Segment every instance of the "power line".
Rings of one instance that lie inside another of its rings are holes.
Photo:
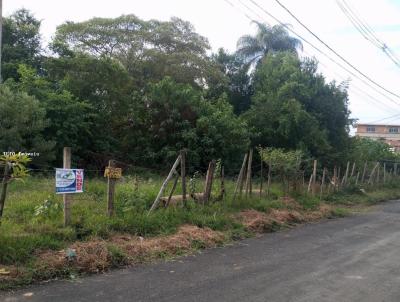
[[[261,10],[267,15],[273,19],[287,30],[296,36],[311,47],[321,54],[327,58],[332,62],[340,67],[351,75],[353,76],[378,93],[390,101],[397,105],[399,105],[399,103],[395,101],[384,93],[373,86],[370,86],[368,82],[364,79],[360,77],[352,71],[347,68],[324,52],[305,38],[303,37],[290,27],[271,14],[264,8],[257,3],[257,2],[253,0],[248,0],[254,5]]]
[[[391,107],[387,104],[382,102],[370,94],[359,87],[353,83],[349,86],[349,90],[352,90],[352,92],[362,97],[366,96],[367,98],[365,100],[380,108],[381,109],[391,113],[394,111],[398,111],[399,110],[392,107]],[[336,72],[329,69],[329,67],[325,64],[319,60],[318,63],[319,65],[324,67],[328,72],[329,70],[336,76],[343,81],[347,80],[345,77]],[[361,95],[363,94],[364,96]]]
[[[383,86],[372,79],[364,73],[357,68],[340,54],[329,45],[325,42],[317,35],[311,30],[300,20],[284,5],[278,0],[274,0],[291,16],[305,29],[321,43],[326,47],[338,57],[354,70],[366,79],[378,87],[390,94],[400,99],[400,95],[397,94],[389,90]],[[249,0],[253,2],[255,1],[251,0]]]
[[[254,5],[260,9],[269,16],[284,27],[289,31],[309,45],[318,52],[327,58],[332,62],[340,67],[354,77],[384,97],[398,106],[400,104],[395,101],[375,88],[370,86],[365,80],[359,77],[340,63],[333,59],[328,55],[310,42],[301,36],[292,29],[278,19],[272,15],[267,11],[261,7],[255,2],[251,1]],[[350,88],[353,92],[359,95],[363,94],[371,100],[369,102],[376,106],[383,106],[392,112],[394,109],[382,102],[377,99],[362,89],[353,84]],[[238,8],[232,2],[225,0],[229,5],[235,8],[240,10],[242,14],[246,16],[249,19],[253,20],[249,15]],[[260,19],[265,22],[265,18]],[[358,90],[358,93],[355,92],[354,89]],[[257,15],[259,18],[260,16],[258,13]],[[318,62],[323,65],[321,61]],[[339,75],[342,79],[344,77]],[[253,12],[254,14],[254,10],[250,10]],[[384,108],[379,108],[384,110]],[[333,73],[337,74],[336,72]],[[365,100],[368,101],[368,99]]]
[[[399,113],[395,115],[393,115],[382,119],[376,120],[368,123],[366,124],[371,124],[380,122],[386,120],[392,120],[396,118],[400,117],[400,113]]]
[[[367,97],[366,101],[379,108],[385,111],[392,112],[397,109],[394,109],[388,105],[380,101],[354,84],[348,88],[352,91],[352,92],[362,97],[364,97],[360,94],[365,94],[363,95]],[[243,4],[242,0],[236,0],[238,1],[252,13],[256,15],[261,21],[265,22],[264,18],[257,13],[247,5]],[[343,76],[338,74],[337,72],[333,71],[333,73],[337,75],[343,80],[345,80]],[[326,67],[327,71],[329,68],[319,60],[319,64]],[[242,14],[244,14],[248,19],[249,17],[246,13],[241,10],[240,10]],[[309,54],[308,54],[304,49],[303,52],[310,57],[313,57]],[[235,7],[233,3],[228,3],[233,7]],[[301,39],[303,38],[298,35],[297,36]],[[333,62],[335,60],[329,59]],[[340,66],[339,62],[337,64]],[[387,108],[382,108],[382,107],[386,107]],[[235,8],[238,9],[238,7]],[[346,70],[344,67],[343,68]]]
[[[253,22],[254,20],[245,13],[243,12],[229,0],[223,0],[230,5],[232,7],[238,10],[246,16],[249,20]]]
[[[345,0],[342,0],[342,4],[339,0],[336,0],[336,2],[342,11],[361,35],[372,44],[379,49],[383,51],[386,56],[398,67],[400,67],[400,61],[395,54],[389,47],[386,43],[382,42],[376,35],[372,28],[368,24],[362,20]]]

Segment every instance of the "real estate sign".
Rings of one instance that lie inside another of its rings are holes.
[[[84,192],[83,191],[84,169],[66,169],[56,168],[56,194],[80,193]]]

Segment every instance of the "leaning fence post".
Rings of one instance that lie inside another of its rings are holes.
[[[206,179],[205,188],[203,196],[203,204],[205,204],[209,201],[211,193],[213,180],[214,172],[216,163],[215,160],[212,160],[209,164],[208,170],[207,172]]]
[[[317,169],[317,160],[314,160],[313,170],[312,179],[312,195],[314,196],[316,193],[316,185]]]
[[[386,161],[383,166],[383,182],[385,185],[386,181]]]
[[[362,175],[361,179],[361,183],[364,183],[365,178],[367,169],[367,160],[364,164],[363,172]]]
[[[244,157],[243,161],[238,177],[234,193],[233,198],[234,201],[236,197],[238,190],[241,190],[241,186],[243,181],[244,172],[246,165],[248,154],[246,153]],[[241,196],[241,191],[240,194]]]
[[[356,164],[357,163],[353,162],[352,168],[350,176],[350,178],[351,180],[354,175]]]
[[[182,192],[182,202],[185,207],[186,207],[187,203],[186,192],[186,152],[185,150],[181,150],[180,152],[181,160],[181,174]]]
[[[380,163],[376,163],[376,164],[372,170],[370,174],[369,181],[368,179],[368,184],[373,184],[373,178],[376,170],[379,164]]]
[[[176,188],[179,178],[179,174],[177,173],[175,173],[176,175],[173,186],[170,192],[169,196],[165,205],[165,207],[168,207],[172,198],[174,192]]]
[[[326,172],[326,168],[323,168],[323,173],[321,182],[320,195],[320,201],[322,198],[324,185],[325,183]]]
[[[347,181],[349,172],[350,162],[348,161],[346,166],[346,170],[341,183],[342,187],[347,185]]]
[[[164,181],[156,198],[152,205],[148,213],[148,216],[152,210],[153,211],[158,205],[160,201],[160,199],[166,188],[168,183],[173,176],[176,171],[176,169],[181,160],[181,156],[179,155],[176,160],[171,169],[167,177]]]

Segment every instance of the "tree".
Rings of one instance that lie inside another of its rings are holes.
[[[229,163],[235,162],[248,147],[248,140],[247,125],[239,118],[235,116],[230,105],[225,98],[210,100],[204,99],[201,92],[186,84],[175,83],[171,78],[166,78],[158,83],[149,86],[145,95],[137,97],[130,108],[132,124],[126,128],[126,133],[123,137],[121,152],[134,161],[146,162],[153,165],[165,164],[173,161],[178,151],[184,148],[188,148],[188,157],[193,167],[201,167],[206,165],[210,159],[222,158]]]
[[[359,137],[355,137],[351,138],[351,142],[347,159],[350,161],[355,162],[358,167],[362,167],[365,162],[375,162],[385,160],[399,160],[399,155],[391,151],[391,146],[383,141],[378,140],[374,140],[367,138]]]
[[[20,9],[7,18],[4,18],[3,22],[2,67],[2,78],[5,80],[9,78],[17,79],[18,77],[17,69],[19,64],[25,64],[39,69],[41,61],[41,38],[39,33],[41,22],[34,17],[27,9]]]
[[[344,161],[344,156],[348,150],[348,127],[350,123],[347,105],[347,93],[345,89],[332,83],[326,83],[323,77],[316,73],[316,63],[308,60],[302,61],[291,53],[278,53],[276,54],[268,54],[259,65],[254,76],[254,88],[255,92],[250,109],[244,115],[254,134],[252,140],[253,145],[258,145],[291,149],[299,149],[310,155],[321,158],[326,164],[332,164],[336,161]]]
[[[248,71],[249,65],[244,62],[242,57],[236,53],[232,54],[227,53],[222,47],[212,58],[218,65],[220,69],[226,76],[228,80],[227,86],[225,83],[210,83],[210,87],[209,92],[215,96],[221,95],[224,91],[227,95],[229,101],[233,107],[236,114],[240,114],[249,109],[251,102],[251,97],[253,93],[253,89],[250,76]]]
[[[36,152],[40,154],[40,157],[34,159],[33,163],[39,163],[46,162],[54,158],[53,150],[54,142],[44,138],[42,134],[48,123],[46,116],[46,112],[37,99],[28,95],[23,92],[14,92],[5,84],[0,85],[0,148],[1,152]]]
[[[35,69],[25,65],[20,65],[18,70],[19,82],[7,81],[8,86],[14,90],[34,96],[40,103],[41,107],[45,109],[45,115],[46,123],[40,133],[46,140],[50,140],[55,142],[54,151],[58,154],[62,154],[63,147],[67,146],[72,147],[75,153],[80,155],[76,156],[79,159],[87,157],[87,153],[91,148],[97,134],[93,132],[98,111],[87,101],[81,101],[67,90],[61,88],[59,82],[54,83],[44,76],[38,75]]]
[[[1,221],[5,204],[8,185],[11,181],[24,178],[28,175],[28,171],[25,166],[32,160],[26,155],[16,154],[12,155],[0,155],[0,166],[4,166],[4,169],[2,181],[0,199],[0,224],[1,226]]]
[[[174,18],[166,22],[154,20],[144,21],[133,15],[125,15],[117,18],[95,18],[81,23],[68,22],[58,27],[52,46],[53,50],[64,56],[72,56],[77,52],[82,52],[98,58],[103,57],[116,59],[123,66],[135,81],[137,87],[142,87],[150,81],[154,83],[159,81],[166,76],[170,76],[177,82],[190,84],[194,86],[206,87],[206,84],[212,81],[221,81],[223,76],[207,56],[207,52],[210,48],[207,39],[196,33],[191,24],[178,18]]]
[[[256,21],[252,21],[257,25],[257,32],[255,36],[247,35],[243,36],[238,40],[237,47],[237,51],[248,63],[256,63],[258,62],[269,53],[287,51],[297,54],[297,50],[302,48],[302,44],[300,40],[290,36],[288,32],[283,25],[278,25],[270,26]]]

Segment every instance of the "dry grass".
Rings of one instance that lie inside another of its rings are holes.
[[[81,273],[94,273],[103,272],[109,269],[115,265],[115,259],[111,247],[118,249],[124,257],[123,264],[134,264],[146,262],[157,259],[162,255],[171,257],[189,252],[194,249],[199,247],[206,248],[214,247],[222,243],[226,240],[225,236],[222,232],[214,231],[208,228],[200,228],[196,226],[188,225],[184,225],[179,228],[177,233],[169,236],[152,238],[147,239],[127,234],[113,236],[108,240],[103,240],[95,239],[85,242],[77,242],[68,247],[76,253],[76,257],[70,260],[66,256],[65,251],[45,251],[37,255],[37,267],[39,271],[45,271],[47,275],[53,275],[67,267],[75,270]]]
[[[259,233],[274,230],[276,226],[300,223],[317,221],[323,218],[331,216],[333,207],[325,204],[321,204],[318,209],[312,210],[303,210],[300,204],[298,203],[292,198],[285,197],[280,200],[285,205],[285,209],[273,209],[267,213],[260,212],[255,210],[248,210],[240,212],[236,217],[240,223],[242,223],[248,231]]]

